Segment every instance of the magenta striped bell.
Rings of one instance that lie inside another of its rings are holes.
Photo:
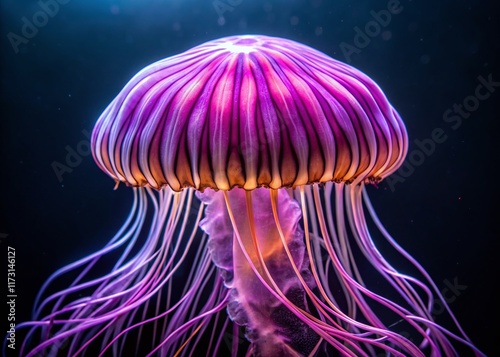
[[[200,190],[207,188],[226,190],[236,187],[252,190],[258,187],[272,188],[293,187],[316,183],[378,180],[397,169],[406,155],[407,139],[404,125],[377,85],[364,74],[315,50],[293,41],[262,36],[237,36],[208,42],[184,53],[152,64],[137,74],[110,105],[98,121],[93,134],[93,154],[98,165],[113,178],[133,186],[148,186],[160,189],[167,185],[176,192],[188,186]]]
[[[125,224],[108,243],[95,253],[57,271],[42,288],[35,307],[34,320],[20,325],[30,327],[21,355],[120,356],[326,356],[455,356],[457,344],[463,344],[482,356],[463,331],[427,272],[387,233],[371,204],[364,186],[378,182],[397,170],[406,156],[408,141],[404,124],[379,87],[363,73],[316,50],[288,39],[248,35],[217,39],[148,66],[132,78],[99,118],[92,134],[92,148],[95,161],[114,180],[133,187],[133,205]],[[443,304],[453,323],[449,331],[435,322],[432,315],[435,303]],[[401,273],[379,252],[379,243],[399,263],[406,261],[416,277]],[[47,293],[48,286],[67,273],[74,278],[69,287],[57,293]]]

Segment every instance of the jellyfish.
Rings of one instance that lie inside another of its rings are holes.
[[[366,186],[375,185],[399,168],[407,154],[408,140],[405,125],[377,84],[362,72],[305,45],[286,39],[255,35],[241,35],[214,40],[147,66],[131,79],[98,119],[91,138],[92,154],[98,166],[118,184],[123,183],[133,192],[132,208],[123,226],[103,248],[55,272],[44,284],[36,300],[32,320],[18,326],[28,328],[20,354],[30,357],[39,355],[98,356],[223,356],[457,356],[459,345],[482,357],[462,328],[428,273],[385,229],[369,199]],[[431,312],[436,301],[445,306],[452,329],[437,324]],[[380,245],[400,264],[407,264],[403,273],[381,253]],[[62,277],[69,287],[55,293],[51,287]]]

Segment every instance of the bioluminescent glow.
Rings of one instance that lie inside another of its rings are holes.
[[[468,346],[476,355],[480,355],[447,307],[448,316],[454,323],[454,333],[435,323],[431,313],[436,300],[448,305],[425,270],[385,230],[369,200],[365,186],[380,181],[398,169],[407,154],[408,140],[405,125],[380,88],[367,75],[314,49],[287,39],[248,35],[218,39],[157,62],[143,69],[132,79],[106,109],[95,125],[92,137],[93,157],[101,169],[115,180],[133,188],[133,206],[125,224],[104,248],[54,273],[41,290],[32,321],[21,326],[30,327],[22,349],[22,356],[55,355],[134,355],[134,351],[148,350],[150,356],[219,356],[223,354],[266,356],[310,356],[336,350],[341,356],[455,356],[458,343]],[[381,241],[407,262],[415,277],[400,273],[381,253],[375,242]],[[64,274],[75,279],[65,290],[47,294],[47,288]],[[239,338],[239,329],[244,330],[245,344]]]

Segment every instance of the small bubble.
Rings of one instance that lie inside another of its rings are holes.
[[[323,28],[321,26],[317,26],[319,27],[316,27],[315,31],[315,35],[317,36],[321,36],[322,32],[323,34]]]

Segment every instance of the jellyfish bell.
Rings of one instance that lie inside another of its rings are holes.
[[[364,74],[309,47],[289,40],[262,36],[236,36],[208,42],[184,53],[158,62],[139,72],[127,85],[100,118],[93,132],[93,154],[98,165],[110,176],[131,186],[169,187],[176,192],[184,188],[227,190],[236,187],[252,190],[258,187],[276,189],[319,183],[379,180],[399,167],[407,152],[407,136],[403,123],[378,86]]]
[[[136,341],[136,348],[150,348],[150,355],[220,355],[224,353],[263,356],[311,356],[333,351],[346,356],[404,355],[421,356],[455,355],[458,342],[483,355],[470,341],[447,306],[445,300],[424,269],[398,245],[381,224],[367,196],[365,185],[382,180],[401,166],[409,145],[404,124],[379,87],[367,75],[314,49],[287,39],[251,35],[220,38],[150,65],[135,75],[99,118],[92,134],[92,152],[98,166],[117,182],[133,187],[134,203],[128,219],[112,240],[98,252],[54,273],[42,289],[35,307],[34,321],[22,325],[31,327],[23,349],[29,357],[44,352],[55,355],[64,343],[68,355],[78,355],[96,347],[101,354],[123,355],[123,350]],[[380,236],[415,269],[416,277],[400,273],[379,252],[372,235]],[[437,324],[431,315],[435,300],[440,300],[454,322],[454,333]],[[69,288],[43,298],[47,285],[68,272],[78,273]],[[100,260],[115,259],[112,271],[97,278],[88,274]],[[240,344],[239,327],[243,330],[248,346]],[[30,340],[41,341],[29,347]],[[376,273],[377,284],[370,283]],[[369,225],[378,228],[370,233]]]

